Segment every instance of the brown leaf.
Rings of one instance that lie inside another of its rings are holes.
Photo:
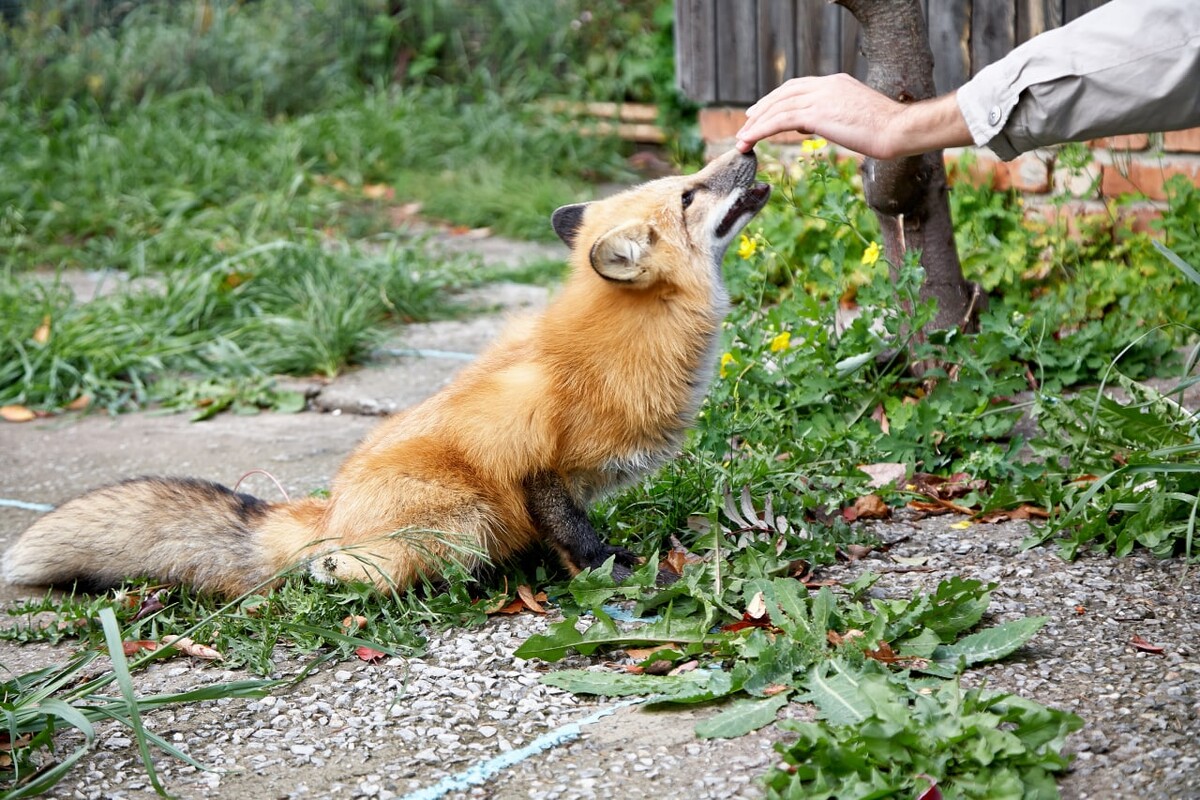
[[[67,410],[76,411],[84,410],[90,405],[91,397],[85,394],[78,397],[65,407]]]
[[[32,336],[32,340],[39,345],[44,345],[49,341],[51,333],[51,316],[47,314],[43,316],[41,323]]]
[[[168,635],[162,637],[162,645],[173,647],[187,655],[205,660],[218,660],[224,658],[220,652],[206,645],[197,643],[189,638]]]
[[[760,591],[753,596],[747,606],[745,612],[745,616],[753,620],[762,620],[768,616],[767,608],[764,594]]]
[[[871,554],[876,549],[870,545],[852,544],[846,547],[842,553],[848,561],[856,561],[865,558]]]
[[[652,662],[641,668],[645,674],[662,676],[671,673],[674,667],[672,661],[664,659]]]
[[[976,521],[983,523],[995,523],[1013,520],[1048,519],[1050,515],[1048,511],[1039,507],[1028,504],[1024,504],[1014,509],[1008,510],[995,510],[976,516]]]
[[[0,407],[0,418],[10,422],[26,422],[34,419],[37,415],[25,406],[17,405],[9,405]]]
[[[158,590],[142,598],[138,610],[132,618],[132,621],[138,621],[159,611],[165,607],[163,600],[166,590]]]
[[[887,664],[895,663],[901,659],[896,655],[890,646],[886,641],[880,640],[877,649],[873,650],[868,649],[864,650],[864,655],[874,660]]]
[[[540,614],[547,614],[546,609],[539,603],[547,601],[547,597],[544,592],[540,592],[535,595],[530,587],[526,585],[518,585],[517,589],[518,595],[525,607],[534,612]]]
[[[505,598],[501,597],[496,600],[493,604],[485,609],[485,613],[489,615],[500,614],[512,615],[520,613],[526,609],[524,602],[519,598],[509,601]]]
[[[827,631],[827,640],[832,646],[837,647],[850,642],[855,639],[864,637],[865,635],[861,630],[855,629],[849,629],[843,635],[831,629]]]
[[[883,405],[879,404],[871,415],[871,419],[875,421],[880,425],[881,431],[884,435],[888,435],[890,432],[890,425],[884,409]]]
[[[341,621],[341,627],[347,631],[360,630],[366,627],[368,620],[365,616],[359,615],[348,615]]]
[[[699,662],[694,659],[683,663],[670,670],[667,674],[670,676],[676,676],[697,669]]]
[[[363,661],[369,663],[377,663],[386,657],[385,653],[364,645],[356,648],[355,653],[358,658]]]
[[[871,477],[869,484],[872,488],[880,488],[892,484],[901,484],[905,479],[907,472],[906,464],[891,462],[883,462],[872,464],[860,465],[856,468]]]
[[[770,684],[761,690],[762,695],[767,697],[776,695],[785,692],[790,691],[792,687],[782,684]]]
[[[157,641],[149,640],[131,640],[122,642],[123,652],[126,657],[131,657],[142,650],[153,651],[157,650],[160,645]]]
[[[1161,655],[1165,655],[1164,647],[1153,644],[1140,636],[1135,634],[1130,640],[1130,644],[1137,650],[1152,654]]]
[[[885,519],[890,516],[891,510],[879,496],[874,494],[868,494],[855,500],[853,506],[843,510],[843,516],[849,523],[859,519]]]
[[[628,656],[638,661],[644,661],[655,653],[665,651],[680,652],[679,646],[671,643],[665,643],[647,648],[625,648],[625,651]]]
[[[686,554],[677,550],[671,550],[660,562],[660,571],[665,570],[677,575],[682,575],[683,569],[686,563]]]

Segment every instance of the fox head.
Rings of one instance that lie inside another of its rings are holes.
[[[564,206],[554,212],[551,222],[556,233],[572,250],[578,262],[584,248],[591,268],[605,280],[634,288],[690,282],[696,263],[707,264],[718,270],[730,242],[767,201],[771,187],[755,180],[757,161],[754,153],[729,152],[696,174],[656,180],[602,200]]]

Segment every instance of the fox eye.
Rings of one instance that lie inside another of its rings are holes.
[[[691,205],[695,198],[695,190],[689,189],[683,193],[681,198],[682,204],[682,208],[686,210]]]

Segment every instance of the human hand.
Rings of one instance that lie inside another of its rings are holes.
[[[953,94],[913,104],[902,104],[887,97],[846,74],[796,78],[786,82],[765,96],[747,110],[747,121],[737,134],[737,149],[747,153],[760,140],[779,132],[795,130],[805,134],[814,134],[861,154],[883,160],[892,159],[946,147],[970,144],[971,138]]]

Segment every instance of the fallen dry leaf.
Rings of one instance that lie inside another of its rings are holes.
[[[880,488],[892,484],[898,484],[904,480],[907,474],[906,464],[890,462],[881,463],[859,465],[856,469],[867,474],[871,479],[868,485],[872,488]]]
[[[655,653],[665,651],[680,652],[679,646],[671,643],[662,644],[647,648],[625,648],[625,651],[628,656],[638,661],[644,661]]]
[[[363,661],[369,663],[377,663],[385,658],[387,654],[364,645],[356,648],[355,653],[358,658]]]
[[[517,589],[518,595],[525,607],[534,612],[540,614],[547,614],[546,609],[540,604],[548,599],[545,592],[539,592],[535,595],[530,587],[526,585],[518,585]]]
[[[394,199],[395,193],[393,188],[384,184],[364,184],[362,188],[362,194],[365,198],[377,200],[380,199]]]
[[[847,546],[844,550],[840,551],[843,556],[849,561],[856,561],[865,558],[871,554],[875,548],[868,545],[852,544]]]
[[[767,617],[767,608],[764,594],[760,591],[753,596],[746,609],[745,615],[755,620],[760,620]]]
[[[49,341],[51,333],[51,318],[48,314],[43,316],[41,323],[35,331],[31,340],[40,345],[44,345]]]
[[[85,410],[90,404],[92,398],[88,395],[81,395],[64,407],[68,410],[75,411]]]
[[[698,669],[698,660],[692,659],[694,660],[687,661],[672,669],[667,674],[670,676],[675,676]]]
[[[887,664],[893,664],[902,659],[897,655],[886,641],[880,640],[876,649],[872,650],[868,649],[864,650],[864,655],[874,660]]]
[[[869,494],[855,500],[853,506],[843,509],[842,513],[843,517],[848,523],[861,519],[885,519],[890,516],[891,510],[879,495]]]
[[[151,640],[132,640],[122,642],[124,655],[129,658],[142,650],[153,651],[158,649],[160,645],[158,642]]]
[[[1164,655],[1165,651],[1163,646],[1153,644],[1139,635],[1134,634],[1129,643],[1137,650],[1151,654]]]
[[[162,645],[171,646],[183,653],[190,656],[206,660],[219,660],[224,657],[220,652],[209,646],[197,643],[189,638],[169,635],[162,637]]]
[[[871,415],[871,419],[875,421],[880,425],[881,431],[884,435],[888,435],[890,432],[890,425],[884,409],[883,405],[879,404]]]
[[[10,422],[26,422],[32,420],[36,417],[35,413],[26,407],[18,405],[7,405],[0,408],[0,418]]]
[[[762,695],[767,697],[776,695],[785,692],[790,691],[792,687],[782,684],[770,684],[761,690]]]
[[[361,630],[367,625],[368,620],[365,616],[359,615],[349,615],[342,620],[341,625],[344,630]]]
[[[977,516],[976,521],[983,523],[995,523],[1013,520],[1048,519],[1051,513],[1045,509],[1028,504],[1024,504],[1014,509],[1006,510],[994,510]]]
[[[848,629],[844,634],[840,634],[836,631],[831,629],[827,631],[827,640],[832,646],[837,647],[850,642],[855,639],[864,637],[865,635],[861,630],[855,629]]]
[[[160,589],[142,598],[138,610],[132,618],[132,621],[138,621],[157,612],[166,607],[163,601],[166,591]]]

